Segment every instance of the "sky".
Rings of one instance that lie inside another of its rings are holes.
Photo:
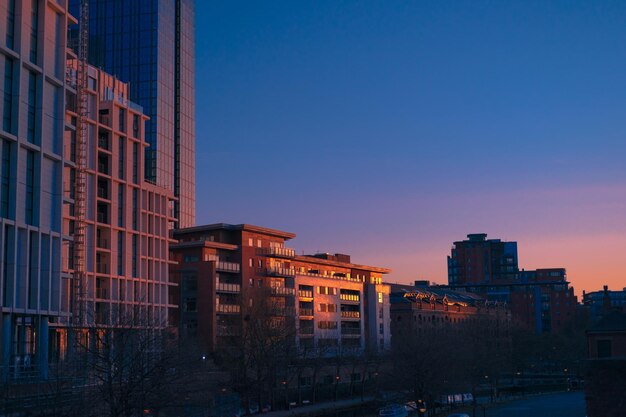
[[[626,288],[626,1],[339,1],[270,1],[204,0],[196,2],[196,41],[197,223],[248,223],[290,231],[298,235],[289,245],[299,252],[349,253],[354,262],[392,268],[389,282],[409,282],[418,278],[447,283],[446,258],[454,241],[463,240],[468,233],[488,233],[490,238],[518,241],[519,263],[522,268],[565,267],[577,293],[601,289],[604,283],[613,289]]]

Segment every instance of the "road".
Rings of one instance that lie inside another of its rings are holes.
[[[529,416],[536,417],[586,417],[584,394],[582,391],[574,391],[565,393],[549,394],[529,397],[525,399],[517,400],[490,408],[486,410],[485,417],[525,417]],[[476,417],[482,417],[482,410],[477,410]]]

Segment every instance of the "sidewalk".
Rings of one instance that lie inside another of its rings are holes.
[[[362,399],[360,398],[335,401],[323,402],[310,405],[296,407],[290,410],[273,411],[273,412],[259,414],[260,417],[278,417],[301,416],[309,416],[318,415],[321,413],[330,413],[339,411],[343,409],[356,407],[374,401],[374,396],[369,396]]]

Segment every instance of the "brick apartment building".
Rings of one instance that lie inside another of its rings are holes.
[[[487,239],[487,234],[469,234],[467,240],[455,242],[448,260],[448,288],[479,294],[491,301],[500,301],[509,304],[514,322],[538,333],[544,332],[559,331],[573,318],[577,302],[573,287],[569,286],[565,268],[551,268],[532,270],[520,270],[518,265],[517,242],[504,242],[499,239]]]
[[[326,348],[328,352],[373,350],[384,351],[390,347],[389,286],[382,283],[382,277],[391,271],[384,268],[353,264],[349,255],[337,254],[296,255],[295,250],[284,246],[285,242],[294,238],[296,234],[247,224],[213,224],[175,230],[174,236],[179,242],[170,246],[171,255],[176,264],[171,266],[171,275],[179,284],[175,298],[180,300],[179,322],[181,337],[197,338],[207,351],[230,346],[241,336],[244,322],[256,305],[263,305],[276,325],[293,329],[296,341],[301,348]]]

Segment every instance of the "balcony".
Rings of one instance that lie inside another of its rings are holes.
[[[263,255],[270,257],[285,258],[291,258],[295,257],[295,250],[290,248],[275,247],[273,248],[259,248],[256,254]]]
[[[111,198],[109,198],[108,187],[104,187],[98,186],[97,192],[97,196],[100,198],[108,200]]]
[[[220,262],[216,262],[216,270],[221,272],[238,273],[240,272],[240,264],[231,262],[218,261]]]
[[[300,328],[299,330],[299,334],[302,336],[313,336],[314,334],[314,328],[312,327],[307,327],[305,328]]]
[[[360,312],[358,311],[341,311],[341,316],[342,318],[355,319],[359,319],[360,317]]]
[[[273,307],[269,309],[269,314],[273,316],[281,316],[288,317],[295,316],[295,308],[293,307]]]
[[[107,135],[99,135],[98,138],[98,147],[108,151],[110,151],[110,145],[109,136]]]
[[[241,288],[240,284],[218,282],[216,287],[216,291],[218,292],[227,293],[234,293],[232,294],[240,293],[241,289]]]
[[[287,278],[295,277],[295,270],[292,268],[259,268],[257,273],[264,275],[272,277],[289,277]]]
[[[241,329],[237,327],[234,325],[217,325],[216,328],[216,334],[217,336],[226,337],[233,337],[240,336],[241,334]]]
[[[311,317],[314,315],[314,312],[312,308],[300,308],[299,310],[299,314],[302,318],[302,316]]]
[[[340,294],[340,300],[350,302],[359,303],[360,301],[360,295],[352,294]]]
[[[99,299],[108,299],[108,290],[105,288],[96,288],[96,298]]]
[[[271,290],[271,294],[273,295],[288,296],[294,296],[295,294],[295,289],[293,288],[279,287],[272,287]]]
[[[99,238],[96,240],[96,244],[97,248],[102,249],[109,249],[109,247],[108,240],[103,238]]]
[[[216,306],[216,310],[218,313],[229,314],[236,314],[240,313],[241,309],[240,305],[228,304],[219,304]]]
[[[298,296],[302,298],[313,298],[313,291],[311,290],[298,290]]]
[[[96,273],[101,274],[107,274],[109,273],[109,269],[107,264],[105,263],[97,263],[96,266]]]
[[[359,328],[342,328],[341,333],[342,336],[351,335],[355,335],[360,336],[361,332],[361,329]]]

